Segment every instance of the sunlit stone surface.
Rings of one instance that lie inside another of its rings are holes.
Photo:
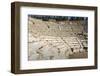
[[[84,37],[87,37],[87,33],[84,31],[83,26],[85,24],[84,21],[54,21],[56,20],[43,21],[42,19],[38,19],[30,17],[28,19],[28,40],[29,38],[28,43],[28,60],[50,60],[61,59],[65,59],[82,58],[87,58],[87,39]]]

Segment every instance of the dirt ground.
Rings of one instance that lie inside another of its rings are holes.
[[[69,59],[73,59],[82,58],[88,58],[88,52],[75,52],[77,53],[73,53],[72,55],[69,55]]]

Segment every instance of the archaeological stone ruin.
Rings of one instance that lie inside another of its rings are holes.
[[[37,18],[35,17],[29,16],[28,19],[28,60],[48,60],[65,59],[72,59],[83,58],[87,58],[88,56],[88,50],[86,49],[88,49],[87,45],[88,47],[87,39],[88,41],[87,30],[87,24],[86,20],[81,19],[79,20],[76,19],[75,21],[74,19],[70,20],[67,19],[59,20],[51,18],[49,20],[49,16],[48,19]]]

